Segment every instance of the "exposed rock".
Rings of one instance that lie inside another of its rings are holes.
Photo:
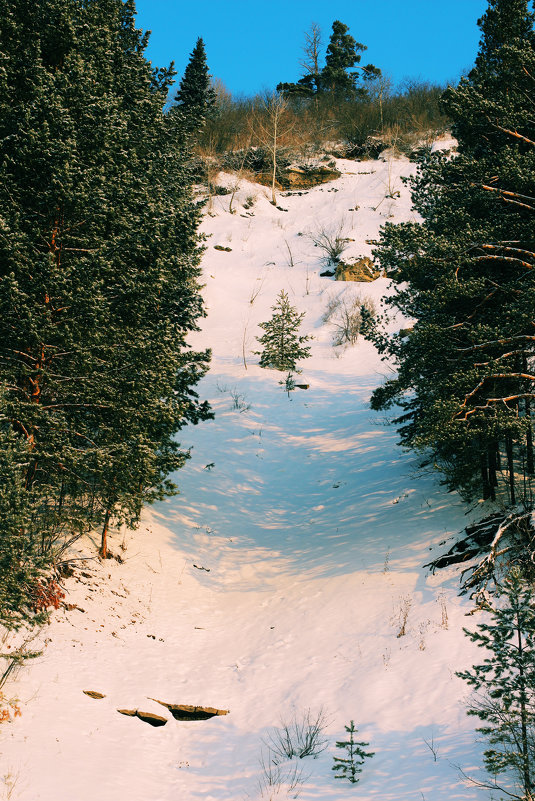
[[[160,727],[166,724],[168,720],[164,717],[150,712],[144,712],[139,710],[125,709],[117,709],[118,712],[123,715],[131,717],[136,717],[154,727]]]
[[[289,168],[285,171],[282,180],[286,181],[290,189],[306,189],[321,184],[338,179],[341,175],[340,171],[332,167],[319,166],[310,168],[299,168],[297,167]]]
[[[87,690],[83,690],[83,693],[90,697],[94,699],[102,699],[106,697],[105,695],[97,691]]]
[[[297,190],[308,189],[340,178],[341,172],[335,168],[322,166],[316,166],[314,167],[288,167],[277,172],[276,188],[287,190]],[[271,186],[273,177],[272,173],[262,172],[255,175],[255,180],[262,185],[267,186]]]
[[[216,716],[223,716],[229,714],[229,710],[223,710],[210,707],[186,705],[172,704],[160,701],[160,700],[150,698],[155,702],[160,704],[167,708],[172,714],[174,719],[182,721],[199,720],[206,720]]]
[[[141,720],[145,722],[154,727],[160,727],[166,724],[168,720],[164,717],[150,712],[144,712],[137,710],[136,716]]]
[[[376,280],[381,274],[380,270],[376,268],[372,259],[368,257],[362,257],[351,263],[340,262],[336,268],[336,280],[342,281],[369,282]]]

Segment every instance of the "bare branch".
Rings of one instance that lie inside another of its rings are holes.
[[[305,43],[302,49],[305,57],[299,61],[299,65],[304,69],[306,74],[319,74],[319,56],[322,43],[321,36],[321,29],[318,23],[312,22],[308,31],[305,32]]]

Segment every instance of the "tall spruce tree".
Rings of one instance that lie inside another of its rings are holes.
[[[193,130],[199,128],[207,117],[214,112],[216,105],[216,94],[211,82],[203,38],[198,38],[189,60],[175,96],[175,102],[182,113],[188,127]]]
[[[0,375],[4,434],[21,440],[28,456],[19,462],[12,479],[13,491],[25,493],[21,508],[32,508],[17,535],[38,546],[39,555],[50,553],[58,541],[99,526],[103,532],[101,554],[106,556],[106,536],[111,520],[136,524],[143,504],[174,490],[167,476],[188,458],[174,438],[181,425],[208,416],[207,404],[200,403],[193,387],[206,368],[208,354],[191,352],[186,340],[203,312],[197,281],[201,249],[197,228],[201,214],[191,196],[184,149],[162,113],[173,70],[154,70],[143,54],[149,38],[135,27],[134,2],[117,0],[0,0]]]
[[[452,159],[438,154],[424,159],[412,184],[414,206],[423,218],[422,224],[385,225],[376,255],[397,284],[388,304],[414,320],[413,328],[391,337],[375,335],[381,351],[398,362],[398,375],[375,392],[371,404],[382,409],[399,402],[404,412],[398,419],[403,444],[432,454],[449,487],[460,489],[467,497],[495,498],[500,475],[506,475],[509,502],[516,504],[534,469],[531,419],[535,378],[530,369],[533,350],[535,239],[535,216],[528,202],[535,179],[535,133],[531,102],[535,72],[533,17],[525,0],[491,0],[487,13],[479,21],[483,33],[477,63],[467,78],[445,93],[443,107],[453,121],[453,132],[459,143],[459,154]],[[515,477],[520,469],[527,480],[520,486]]]
[[[517,569],[513,569],[487,608],[491,620],[479,624],[476,632],[463,630],[471,640],[486,651],[486,656],[482,663],[457,674],[478,692],[469,703],[468,714],[480,719],[483,725],[477,730],[487,738],[489,746],[484,753],[485,766],[492,777],[500,777],[506,784],[508,779],[513,785],[505,786],[506,796],[530,801],[534,798],[535,734],[535,613],[533,593]],[[496,779],[487,785],[491,790],[497,787]]]

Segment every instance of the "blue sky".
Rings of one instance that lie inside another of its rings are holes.
[[[305,32],[313,21],[321,26],[325,46],[328,40],[333,20],[338,19],[348,25],[354,38],[367,46],[362,63],[375,63],[397,83],[406,78],[417,78],[438,82],[457,81],[462,71],[471,67],[477,52],[479,37],[477,20],[488,6],[486,0],[380,0],[376,4],[370,0],[266,0],[256,3],[252,0],[137,0],[138,26],[152,31],[147,57],[157,66],[163,66],[174,60],[180,78],[198,36],[204,39],[211,74],[220,79],[233,94],[253,94],[264,89],[273,89],[279,81],[297,80],[302,75],[298,65]]]

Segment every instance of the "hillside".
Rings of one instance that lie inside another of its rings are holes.
[[[66,582],[67,603],[41,635],[43,655],[21,671],[7,693],[19,697],[22,715],[2,730],[0,754],[5,797],[25,801],[133,801],[286,799],[283,777],[294,774],[283,765],[269,788],[259,760],[274,727],[322,714],[327,748],[317,757],[293,761],[303,773],[297,789],[304,801],[342,801],[356,789],[332,773],[334,745],[352,718],[376,755],[366,762],[357,792],[362,801],[450,801],[483,798],[483,792],[462,784],[457,767],[474,774],[480,761],[471,721],[464,711],[465,684],[453,674],[472,663],[473,647],[461,633],[471,602],[458,598],[458,572],[429,576],[422,567],[438,545],[466,525],[468,509],[455,495],[445,493],[434,476],[419,472],[417,459],[398,448],[395,429],[369,408],[370,393],[390,369],[361,337],[354,346],[333,346],[334,323],[323,322],[327,307],[336,297],[369,297],[377,307],[389,284],[384,278],[358,285],[321,277],[320,252],[311,239],[320,231],[348,239],[344,258],[367,256],[383,222],[412,220],[408,191],[400,179],[415,169],[408,160],[360,161],[336,160],[341,179],[300,193],[278,195],[279,209],[269,204],[269,190],[242,180],[229,215],[229,195],[216,196],[202,226],[207,236],[203,267],[207,316],[192,344],[213,349],[212,367],[198,390],[213,405],[215,420],[181,432],[181,443],[192,448],[190,461],[176,477],[181,494],[148,510],[138,532],[116,531],[110,547],[125,560],[97,562],[91,542],[81,546],[75,576]],[[304,316],[303,331],[312,336],[312,354],[297,381],[309,388],[284,392],[282,373],[258,367],[258,323],[267,320],[281,288]],[[229,714],[202,721],[176,722],[163,706],[149,699],[229,710]],[[154,728],[116,710],[139,710],[167,717],[165,726]],[[217,183],[233,187],[236,177],[221,173]],[[83,694],[86,689],[106,695],[100,701]]]

